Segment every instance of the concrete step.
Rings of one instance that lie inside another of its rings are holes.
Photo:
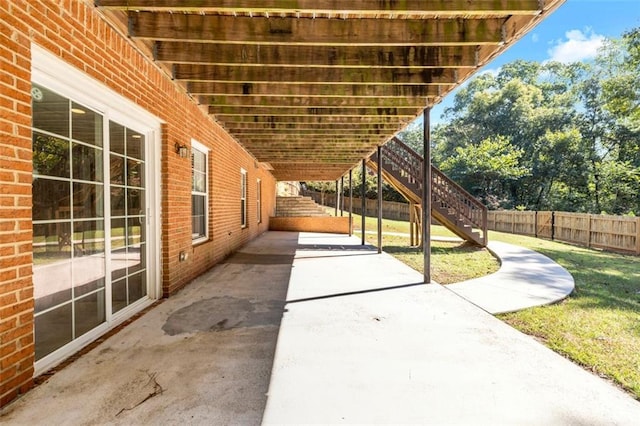
[[[322,217],[331,216],[322,207],[315,203],[311,197],[305,196],[294,196],[290,197],[276,197],[276,216],[285,217]]]

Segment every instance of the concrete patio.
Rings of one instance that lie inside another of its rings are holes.
[[[383,423],[446,424],[636,424],[640,416],[640,403],[605,380],[587,372],[449,290],[437,284],[422,285],[422,275],[384,253],[379,255],[373,247],[359,245],[359,239],[342,235],[270,232],[255,240],[226,261],[113,336],[1,412],[0,422],[11,424],[323,424]]]

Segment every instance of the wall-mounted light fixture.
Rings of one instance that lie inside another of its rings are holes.
[[[182,145],[177,142],[176,141],[175,146],[176,153],[178,153],[181,158],[187,158],[189,155],[189,149],[186,145],[182,144]]]

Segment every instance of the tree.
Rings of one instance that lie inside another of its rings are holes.
[[[508,205],[508,197],[505,191],[505,183],[512,180],[516,180],[528,174],[529,170],[520,164],[520,159],[523,153],[520,149],[515,148],[506,137],[498,136],[499,137],[485,139],[478,144],[465,147],[457,147],[454,155],[448,158],[440,165],[443,172],[469,190],[474,195],[492,208],[505,207],[514,207]]]
[[[594,63],[542,63],[515,61],[502,67],[498,73],[485,73],[472,80],[456,94],[453,104],[443,115],[446,123],[435,128],[433,134],[433,156],[435,164],[456,174],[462,185],[473,193],[480,187],[482,196],[499,206],[522,206],[533,209],[558,209],[577,211],[623,213],[640,210],[638,171],[640,164],[640,28],[625,33],[623,39],[607,41]],[[486,153],[499,148],[486,142],[499,143],[503,153],[518,153],[518,167],[528,172],[519,175],[507,167],[503,175],[487,165],[482,169],[479,162],[486,161]],[[484,182],[478,175],[479,170],[489,175]]]
[[[549,133],[562,132],[574,122],[575,112],[572,107],[575,97],[570,89],[572,82],[580,72],[574,67],[570,68],[558,63],[540,64],[523,61],[517,61],[503,67],[497,75],[486,73],[473,80],[455,96],[453,107],[446,110],[444,116],[450,122],[436,128],[434,132],[434,162],[441,165],[450,154],[460,148],[474,150],[485,140],[507,140],[516,152],[521,152],[519,165],[530,172],[516,179],[508,178],[509,173],[505,173],[505,180],[500,183],[501,194],[495,194],[498,199],[503,199],[500,205],[522,205],[532,208],[540,208],[544,199],[541,195],[545,193],[557,177],[557,165],[538,160],[548,155],[546,137]]]

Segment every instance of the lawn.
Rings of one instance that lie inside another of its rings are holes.
[[[431,268],[432,280],[442,284],[448,284],[463,281],[492,273],[498,270],[500,264],[486,249],[480,248],[460,242],[438,241],[432,241],[432,247]],[[410,242],[409,234],[409,222],[384,219],[382,226],[384,251],[392,255],[413,268],[421,272],[423,271],[423,254],[418,248],[409,246]],[[377,219],[372,217],[366,217],[366,241],[374,245],[377,245]],[[432,236],[455,237],[455,235],[442,226],[431,226]],[[361,216],[353,214],[354,232],[360,238]]]
[[[553,305],[528,309],[515,313],[499,315],[499,318],[525,333],[534,336],[544,344],[596,374],[612,380],[640,401],[640,257],[607,252],[524,236],[490,232],[489,240],[501,241],[533,249],[549,257],[567,269],[575,279],[576,290],[570,297],[559,303]],[[432,277],[434,281],[444,284],[461,281],[493,272],[498,268],[497,262],[484,250],[462,244],[433,241],[432,246]],[[398,233],[408,233],[409,222],[383,220],[383,227],[383,249],[418,271],[422,271],[422,253],[415,248],[408,247],[408,237],[384,235],[389,232]],[[375,218],[367,218],[366,227],[374,233],[367,233],[367,242],[377,244],[377,226]],[[432,235],[452,236],[444,227],[432,226]],[[359,229],[360,217],[353,224]]]
[[[612,379],[640,400],[640,257],[612,253],[529,237],[491,232],[488,239],[521,245],[533,249],[551,258],[567,269],[575,279],[576,291],[563,302],[549,306],[534,308],[498,317],[516,328],[537,338],[551,348],[597,374]]]

